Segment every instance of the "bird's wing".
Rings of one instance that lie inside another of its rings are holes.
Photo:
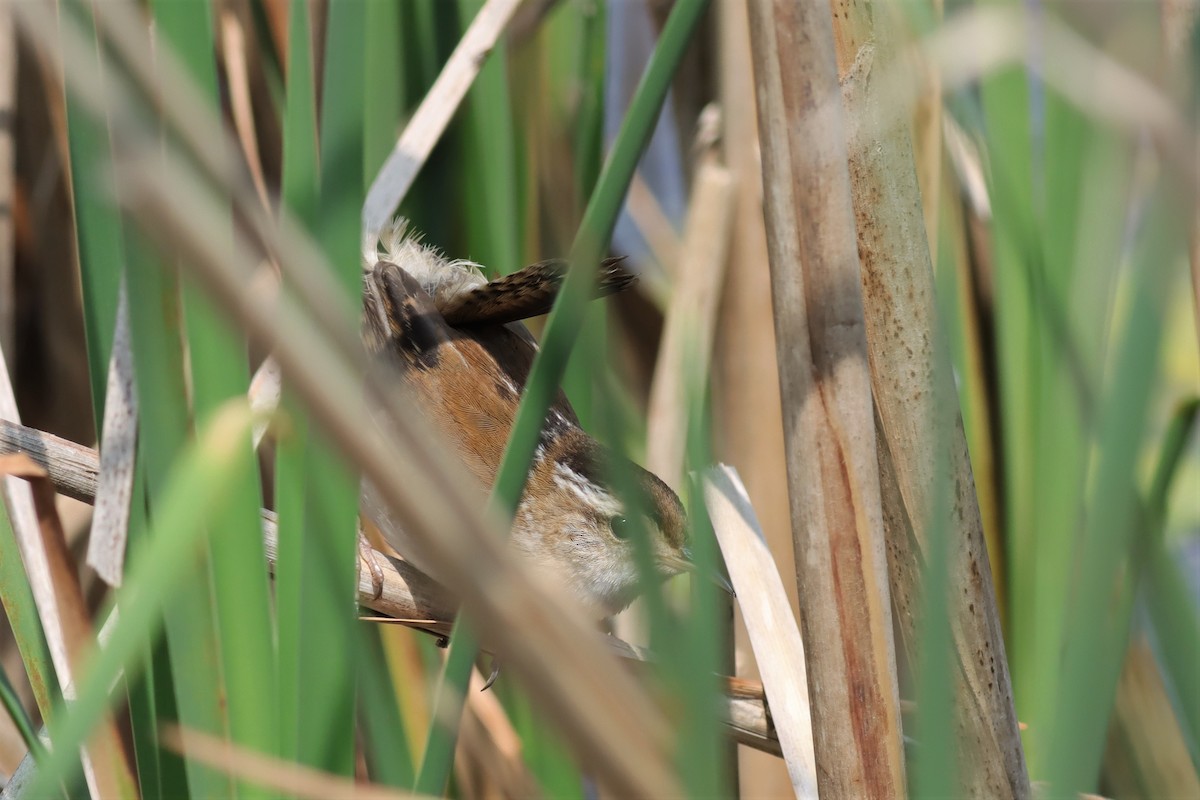
[[[452,326],[471,326],[507,323],[548,313],[560,289],[567,270],[567,262],[562,260],[550,260],[534,264],[453,297],[440,309],[445,320]],[[636,276],[620,266],[621,258],[610,258],[602,261],[594,297],[601,298],[622,291],[636,281]]]
[[[362,338],[367,351],[374,356],[384,355],[402,369],[426,370],[436,365],[441,355],[440,350],[450,345],[454,333],[436,307],[432,299],[415,278],[395,264],[381,261],[364,276],[364,308]]]

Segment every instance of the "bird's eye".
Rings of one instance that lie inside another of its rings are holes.
[[[611,531],[616,538],[622,540],[627,540],[632,534],[632,526],[627,518],[623,516],[615,516],[610,518],[609,522]]]

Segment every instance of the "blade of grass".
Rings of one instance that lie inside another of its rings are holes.
[[[1188,730],[1193,762],[1200,770],[1200,756],[1197,752],[1197,733],[1200,729],[1200,616],[1194,608],[1194,588],[1175,554],[1165,547],[1151,554],[1147,577],[1147,600],[1159,647],[1177,697],[1181,721]]]
[[[275,505],[278,523],[277,558],[275,569],[275,599],[277,614],[280,734],[280,754],[295,759],[299,754],[300,720],[304,695],[301,686],[301,642],[305,628],[304,578],[305,480],[305,459],[308,437],[308,421],[288,392],[284,392],[284,419],[291,423],[277,438],[275,485]],[[309,230],[315,220],[319,198],[315,88],[309,3],[305,0],[292,0],[288,17],[287,77],[283,142],[282,194],[284,207]]]
[[[4,671],[0,669],[0,705],[4,708],[13,724],[35,761],[39,762],[45,757],[46,748],[38,737],[32,722],[15,690]]]
[[[145,485],[145,503],[153,520],[172,464],[183,448],[191,426],[184,352],[183,321],[178,276],[164,266],[164,259],[150,250],[144,241],[129,226],[125,226],[127,284],[139,411],[138,460]],[[177,601],[163,610],[169,661],[161,664],[162,649],[155,653],[152,667],[155,716],[146,709],[138,710],[138,718],[155,720],[155,729],[139,731],[139,738],[157,745],[157,723],[173,706],[180,722],[225,736],[229,723],[223,675],[220,666],[212,597],[207,580],[190,585]],[[233,791],[226,778],[197,764],[184,763],[187,787],[195,796],[228,795]],[[161,760],[164,787],[182,788],[183,777],[168,771],[179,763]],[[147,32],[141,20],[130,33],[146,42]],[[100,9],[80,9],[84,17]],[[203,558],[204,571],[210,568],[209,558]],[[152,128],[151,135],[161,137],[161,132]],[[173,692],[174,703],[163,696]],[[110,117],[110,126],[117,124],[117,117]]]
[[[219,650],[222,660],[231,735],[234,741],[262,752],[276,752],[278,746],[277,711],[274,698],[275,665],[266,562],[260,534],[259,511],[262,495],[248,438],[238,470],[250,477],[237,485],[213,522],[227,534],[214,539],[211,553]],[[247,395],[249,373],[244,343],[219,319],[209,301],[192,286],[183,287],[184,316],[192,376],[194,417],[205,419],[227,401]],[[170,44],[211,103],[218,103],[213,8],[209,2],[160,2],[155,5],[155,16],[165,42]],[[262,796],[249,786],[240,787],[242,796]],[[222,237],[232,237],[232,223]]]
[[[138,773],[139,787],[143,797],[188,797],[188,784],[185,764],[180,757],[161,748],[159,740],[159,721],[178,719],[178,706],[175,695],[169,648],[164,638],[146,643],[137,655],[138,665],[132,677],[125,677],[130,708],[130,730]],[[146,510],[147,483],[142,465],[135,463],[135,469],[130,519],[129,542],[130,553],[145,545],[149,534]]]
[[[362,662],[359,673],[359,715],[364,732],[365,754],[371,778],[379,783],[399,788],[411,786],[415,778],[415,770],[405,726],[393,681],[403,680],[406,676],[392,674],[389,670],[381,639],[384,632],[382,626],[365,625],[360,627],[362,642],[360,646]]]
[[[581,310],[585,308],[603,247],[608,240],[641,151],[650,136],[671,79],[699,19],[708,5],[707,0],[680,0],[673,9],[604,166],[571,249],[571,266],[555,307],[550,314],[539,351],[535,358],[503,461],[492,494],[504,503],[510,517],[524,484],[532,460],[538,432],[562,376],[565,360],[581,328]]]
[[[1161,318],[1169,282],[1166,275],[1179,242],[1170,223],[1171,214],[1158,196],[1146,211],[1146,225],[1141,232],[1133,260],[1133,297],[1124,328],[1117,341],[1112,375],[1120,376],[1100,401],[1096,431],[1097,460],[1088,505],[1078,572],[1079,577],[1066,612],[1067,635],[1063,638],[1057,707],[1047,755],[1047,774],[1052,792],[1095,791],[1108,721],[1128,637],[1128,626],[1111,626],[1095,609],[1133,601],[1131,597],[1112,596],[1114,584],[1130,551],[1137,512],[1134,469],[1142,440],[1162,333]]]
[[[463,37],[372,183],[362,206],[362,231],[370,237],[377,237],[391,218],[470,87],[483,63],[518,6],[521,0],[488,0]]]
[[[462,230],[456,215],[446,214],[445,210],[458,205],[462,166],[459,162],[461,125],[449,124],[434,146],[399,206],[399,214],[410,221],[430,242],[445,248],[454,246],[461,238]],[[406,131],[438,79],[440,71],[460,41],[456,3],[445,0],[412,0],[401,5],[402,21],[404,28],[403,51],[406,57],[407,77],[405,112],[407,116]],[[397,138],[393,137],[390,147],[395,148]]]
[[[519,219],[523,201],[519,194],[515,164],[516,151],[511,95],[508,77],[508,49],[503,40],[498,40],[480,69],[465,99],[463,121],[465,131],[463,153],[464,198],[467,248],[464,255],[502,274],[511,273],[521,266],[520,244],[524,239]],[[476,19],[484,6],[484,0],[457,0],[459,15],[463,21]]]
[[[503,519],[512,520],[533,459],[538,433],[563,375],[574,341],[579,336],[584,310],[604,245],[611,235],[621,203],[641,152],[652,131],[671,79],[698,20],[707,6],[707,0],[682,0],[673,9],[629,109],[584,216],[571,253],[571,267],[547,323],[541,349],[535,358],[492,491],[490,505]],[[417,791],[439,791],[448,778],[455,732],[434,722],[417,784]],[[465,626],[455,625],[439,697],[463,696],[477,648]]]
[[[88,352],[93,390],[93,407],[98,431],[108,430],[105,394],[99,393],[108,381],[98,359],[109,359],[114,342],[121,277],[127,272],[123,226],[105,182],[104,173],[110,161],[110,135],[104,120],[89,116],[74,93],[67,92],[67,130],[71,153],[71,170],[84,302],[85,328],[88,332]],[[165,765],[160,760],[157,742],[157,721],[161,713],[171,717],[175,707],[166,646],[152,654],[148,650],[143,656],[151,661],[145,679],[130,689],[129,698],[134,745],[140,785],[145,794],[168,793],[183,797],[187,787],[182,762],[171,757]],[[126,517],[134,540],[145,527],[146,480],[144,467],[134,451],[133,494]],[[107,79],[98,52],[100,47],[89,12],[77,15],[88,35],[100,80]],[[114,547],[117,563],[109,567],[110,577],[121,574],[125,552],[124,542]],[[103,540],[104,521],[97,519],[92,544]],[[128,432],[136,445],[136,426]]]
[[[1042,710],[1037,707],[1038,652],[1033,636],[1041,610],[1034,574],[1038,560],[1037,529],[1033,493],[1038,473],[1032,439],[1035,397],[1042,366],[1035,353],[1034,314],[1028,294],[1023,290],[1021,277],[1035,246],[1027,211],[1032,202],[1031,181],[1033,158],[1029,126],[1029,86],[1025,75],[1013,68],[992,74],[982,83],[982,101],[987,123],[988,156],[991,164],[988,191],[994,210],[995,329],[998,372],[1000,418],[1004,427],[999,458],[1001,464],[1008,577],[1010,656],[1018,718],[1034,724],[1023,735],[1030,774],[1036,779],[1041,769]]]
[[[505,702],[510,718],[520,737],[522,745],[522,755],[527,766],[546,797],[560,798],[564,800],[584,800],[584,790],[579,770],[569,752],[561,741],[535,713],[525,693],[509,692]],[[508,687],[497,686],[502,692]]]
[[[977,773],[979,766],[968,761],[977,754],[964,748],[955,736],[961,730],[956,705],[963,701],[956,695],[961,666],[957,664],[953,604],[960,601],[952,581],[952,536],[958,535],[943,512],[932,515],[926,543],[919,587],[920,610],[916,669],[917,713],[914,723],[915,739],[911,778],[911,796],[919,798],[950,797],[963,792],[964,787],[975,789],[982,785],[991,786],[994,792],[997,782],[1012,796],[1028,796],[1030,791],[1023,773],[1013,774],[1010,765],[1003,776]],[[934,508],[949,508],[954,490],[948,465],[943,465],[932,487]],[[950,458],[946,444],[939,444],[938,452],[942,458]],[[934,434],[943,441],[950,438],[946,431]],[[990,755],[988,767],[994,770],[995,755]],[[1002,653],[989,653],[990,658],[1000,657]]]
[[[366,32],[364,67],[364,78],[368,98],[364,106],[364,175],[374,175],[384,162],[396,140],[406,86],[405,62],[401,23],[402,4],[386,0],[366,0]]]
[[[1138,546],[1148,553],[1148,563],[1144,564],[1148,605],[1166,670],[1177,694],[1181,723],[1188,730],[1193,759],[1200,768],[1197,752],[1200,748],[1200,616],[1191,602],[1186,580],[1164,540],[1163,531],[1171,489],[1190,436],[1194,435],[1196,422],[1200,417],[1200,399],[1193,398],[1178,405],[1163,437],[1160,453],[1147,498],[1147,534]]]
[[[1048,711],[1062,701],[1061,679],[1072,680],[1059,670],[1064,646],[1079,633],[1071,623],[1072,584],[1062,576],[1078,568],[1090,512],[1086,492],[1098,437],[1097,400],[1102,393],[1101,366],[1114,320],[1111,301],[1116,270],[1122,265],[1126,224],[1095,225],[1097,220],[1123,220],[1128,217],[1130,147],[1113,134],[1108,137],[1083,122],[1055,91],[1049,91],[1042,110],[1046,120],[1044,164],[1036,163],[1033,206],[1042,234],[1025,267],[1026,287],[1035,316],[1038,370],[1031,444],[1036,472],[1031,500],[1042,534],[1038,536],[1036,561],[1023,566],[1032,577],[1037,606],[1035,628],[1029,630],[1037,656],[1034,707],[1042,710],[1027,721],[1043,730],[1058,724]],[[1052,758],[1053,745],[1041,746],[1040,758]]]
[[[178,304],[178,283],[139,237],[130,237],[128,262],[131,319],[140,413],[139,456],[146,503],[149,509],[148,535],[138,548],[153,547],[151,537],[163,529],[155,522],[171,466],[184,448],[189,421],[184,384],[181,310]],[[216,646],[216,633],[207,581],[190,584],[164,611],[165,636],[171,669],[155,660],[154,681],[169,677],[170,683],[162,689],[174,692],[177,718],[159,714],[163,721],[177,720],[219,735],[227,731],[228,722],[221,699],[224,695]],[[197,764],[186,762],[187,783],[193,795],[227,794],[232,790],[223,777]],[[208,557],[203,558],[203,570],[208,570]]]
[[[108,364],[112,347],[118,302],[119,286],[125,262],[123,235],[118,211],[111,201],[103,171],[110,162],[111,141],[105,123],[87,114],[73,93],[66,92],[67,130],[75,228],[79,256],[85,332],[95,430],[102,431]],[[101,81],[105,77],[99,54],[99,39],[94,33],[90,14],[81,14],[80,18],[91,45],[89,52]]]
[[[32,688],[35,701],[43,719],[51,719],[54,708],[61,702],[61,696],[55,676],[48,646],[37,612],[34,599],[9,519],[10,510],[5,507],[0,515],[0,600],[19,652],[26,676]],[[6,505],[0,497],[0,506]]]
[[[685,730],[677,760],[694,796],[700,796],[714,790],[727,794],[735,793],[736,748],[728,748],[723,745],[722,716],[719,712],[722,687],[717,677],[726,670],[732,635],[732,607],[717,584],[717,576],[725,575],[721,553],[704,498],[703,473],[712,464],[711,435],[708,422],[712,417],[708,401],[708,366],[711,354],[711,343],[702,333],[686,346],[683,361],[686,385],[686,412],[688,416],[686,458],[691,474],[690,540],[693,565],[690,612],[685,618],[684,645],[679,652],[679,662],[668,675],[683,676],[680,695],[686,709]]]
[[[575,75],[577,90],[581,89],[579,104],[574,120],[573,155],[572,163],[575,167],[575,183],[581,199],[590,196],[601,173],[603,161],[604,97],[606,38],[607,31],[606,10],[602,3],[589,7],[581,7],[578,12],[581,16]]]
[[[126,580],[115,601],[121,613],[104,648],[94,652],[77,684],[78,698],[49,729],[55,747],[30,789],[30,797],[40,797],[74,773],[78,766],[72,755],[108,709],[110,703],[109,688],[123,670],[131,679],[140,665],[138,654],[159,629],[164,610],[186,599],[185,586],[208,580],[202,558],[211,515],[243,480],[241,451],[252,421],[244,403],[232,402],[225,407],[203,426],[199,435],[170,472],[154,523],[156,529],[132,557]],[[229,786],[227,777],[216,782]]]
[[[310,432],[305,443],[304,466],[299,485],[292,489],[304,492],[303,529],[300,557],[300,614],[303,621],[299,638],[298,761],[333,773],[350,776],[354,769],[354,719],[357,651],[356,622],[358,480],[337,457],[328,442]],[[336,272],[338,297],[350,300],[358,297],[360,277],[358,213],[363,184],[364,71],[365,7],[354,0],[334,0],[328,6],[319,143],[319,192],[314,231],[323,248],[339,266]],[[343,654],[342,658],[328,659],[329,651]]]

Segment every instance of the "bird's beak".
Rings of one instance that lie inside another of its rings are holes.
[[[732,598],[736,598],[736,593],[729,580],[723,573],[718,570],[706,571],[703,576],[727,593]],[[684,558],[680,563],[686,571],[693,573],[697,573],[697,568],[693,561],[691,551],[689,547],[685,547],[683,551]]]

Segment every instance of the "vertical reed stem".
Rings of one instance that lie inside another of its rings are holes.
[[[915,641],[922,572],[930,550],[929,533],[937,525],[950,534],[948,600],[956,674],[954,711],[960,788],[964,796],[1006,798],[1028,797],[1030,790],[1017,723],[988,556],[954,384],[938,324],[934,280],[907,118],[887,113],[887,100],[872,89],[875,71],[896,67],[882,7],[859,0],[833,0],[835,37],[850,138],[849,164],[861,268],[873,392],[880,423],[881,446],[891,456],[882,460],[885,482],[895,481],[896,491],[884,491],[893,595],[902,638]]]
[[[844,129],[829,8],[823,0],[750,0],[765,202],[797,577],[805,641],[822,644],[808,649],[808,672],[820,793],[823,798],[904,797],[905,783],[874,425],[858,259]]]

